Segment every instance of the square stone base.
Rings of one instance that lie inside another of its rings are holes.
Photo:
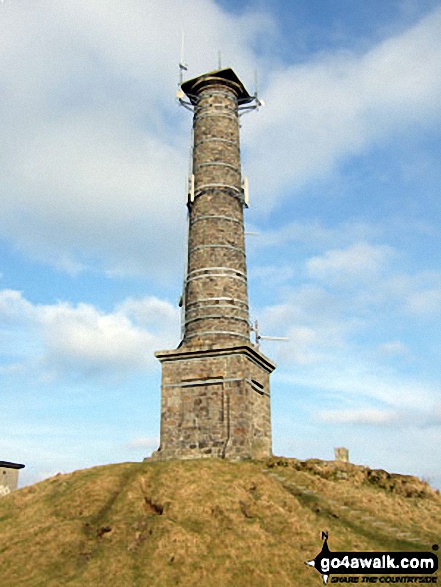
[[[269,376],[276,366],[250,344],[206,349],[181,348],[171,351],[162,351],[155,353],[162,365],[162,399],[160,448],[151,456],[155,459],[183,459],[216,457],[232,459],[265,458],[272,455]]]

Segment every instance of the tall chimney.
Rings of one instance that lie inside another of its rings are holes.
[[[202,76],[183,84],[182,88],[194,105],[193,134],[193,175],[188,205],[189,216],[188,268],[184,299],[185,308],[184,345],[202,346],[249,341],[249,320],[243,214],[244,201],[241,174],[239,135],[238,104],[252,100],[241,83],[233,74],[232,70],[224,70]]]
[[[250,335],[243,211],[246,205],[241,173],[239,135],[239,111],[254,101],[232,69],[221,69],[182,83],[181,88],[187,99],[186,105],[193,110],[192,175],[190,179],[187,205],[189,214],[188,261],[182,301],[184,308],[183,339],[176,350],[155,353],[162,365],[162,399],[160,448],[152,456],[158,459],[218,457],[235,459],[267,457],[271,455],[271,433],[269,376],[276,366],[250,342]]]

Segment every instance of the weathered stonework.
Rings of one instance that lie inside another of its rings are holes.
[[[219,457],[235,459],[246,458],[265,458],[271,454],[269,375],[274,365],[250,345],[225,346],[202,349],[181,348],[176,351],[166,351],[156,354],[162,364],[163,374],[162,387],[161,441],[160,457],[167,458]]]
[[[334,448],[334,452],[335,458],[336,461],[345,462],[349,462],[349,452],[347,448],[343,447],[336,447],[338,448]]]
[[[271,455],[270,395],[269,376],[276,366],[250,342],[250,333],[243,214],[244,204],[240,160],[238,107],[252,100],[232,70],[228,69],[204,75],[181,85],[194,108],[193,131],[193,160],[194,190],[188,201],[189,217],[188,266],[183,296],[184,324],[183,338],[177,350],[156,352],[162,366],[161,446],[152,457],[161,459],[219,457],[235,459],[267,457]]]

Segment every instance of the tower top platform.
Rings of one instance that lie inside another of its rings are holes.
[[[224,69],[216,70],[186,81],[181,84],[181,88],[187,96],[192,104],[195,105],[197,101],[197,93],[205,86],[212,85],[218,83],[230,86],[236,92],[239,106],[250,102],[255,98],[249,94],[245,87],[236,74],[231,68],[226,68]]]

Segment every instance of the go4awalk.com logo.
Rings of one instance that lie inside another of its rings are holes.
[[[305,563],[321,573],[324,584],[328,583],[331,576],[331,583],[356,583],[423,584],[437,584],[437,577],[432,575],[438,570],[438,558],[433,552],[331,552],[328,546],[328,532],[322,532],[323,545],[321,552],[313,559]],[[437,550],[438,546],[434,544],[433,549]],[[370,575],[381,575],[375,577]]]

